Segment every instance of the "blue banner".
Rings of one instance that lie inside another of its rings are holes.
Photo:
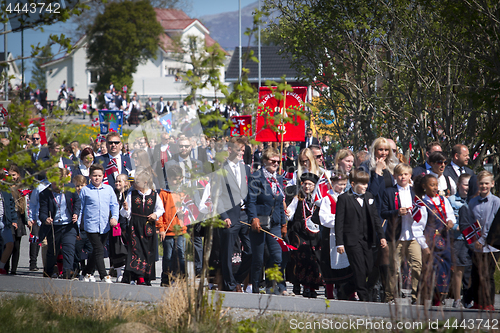
[[[99,110],[99,118],[101,133],[102,135],[106,135],[110,132],[116,132],[122,135],[123,125],[123,111],[119,110],[112,110],[114,111],[106,110]]]
[[[167,133],[171,133],[172,131],[172,115],[173,114],[169,113],[161,118],[160,117],[160,122],[164,127],[165,128]]]

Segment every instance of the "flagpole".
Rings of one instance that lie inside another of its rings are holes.
[[[286,111],[286,93],[287,95],[286,86],[287,83],[285,79],[285,86],[284,97],[283,108],[281,114],[281,152],[279,173],[281,176],[283,169],[283,143],[284,131],[283,116]]]
[[[442,220],[440,216],[439,216],[426,204],[425,203],[418,195],[415,195],[416,198],[422,202],[425,206],[426,207],[432,212],[433,212],[434,216],[439,220],[446,226],[447,226],[446,222]]]
[[[260,230],[274,237],[280,239],[278,240],[284,241],[283,239],[269,232],[262,228],[260,228]],[[242,222],[244,221],[239,221],[242,223],[251,227],[252,225],[248,223]]]

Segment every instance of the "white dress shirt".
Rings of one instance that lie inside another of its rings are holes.
[[[401,232],[399,240],[402,241],[409,241],[415,239],[412,230],[413,218],[410,211],[410,213],[402,216],[402,221]],[[404,188],[398,185],[397,186],[400,200],[398,208],[409,208],[411,211],[412,204],[413,204],[411,195],[410,186],[408,185]]]

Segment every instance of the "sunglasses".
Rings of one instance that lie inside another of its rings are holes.
[[[110,145],[114,145],[112,144],[117,145],[118,145],[122,142],[120,141],[108,141],[109,146]]]
[[[446,161],[438,161],[435,163],[440,164],[446,164]]]
[[[314,156],[316,159],[323,158],[323,156],[321,153],[320,155],[316,155]]]
[[[40,138],[32,138],[32,140],[40,140]]]
[[[305,160],[300,160],[300,163],[303,164],[309,162],[309,160],[307,159]]]
[[[272,164],[279,164],[279,160],[267,160]]]
[[[189,145],[179,145],[179,148],[188,148],[191,146]]]

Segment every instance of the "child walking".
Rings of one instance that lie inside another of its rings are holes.
[[[116,226],[118,222],[119,208],[115,193],[112,187],[103,183],[104,173],[104,167],[99,164],[93,164],[90,168],[89,172],[90,176],[90,184],[86,186],[81,190],[80,195],[83,217],[84,229],[92,245],[93,250],[85,270],[85,276],[84,281],[89,282],[95,282],[94,272],[96,265],[98,270],[101,281],[108,283],[112,283],[111,278],[106,271],[104,261],[104,246],[108,237],[110,227]],[[78,225],[80,225],[81,214]]]
[[[351,280],[353,273],[346,253],[341,254],[336,251],[335,230],[336,205],[338,198],[344,191],[347,185],[347,177],[343,172],[338,172],[331,177],[331,181],[333,188],[329,190],[328,195],[322,200],[319,213],[321,225],[321,268],[325,285],[327,299],[335,299],[334,289],[336,292],[337,298],[343,300],[349,299],[354,293],[354,286]]]
[[[119,214],[128,220],[127,236],[129,241],[129,247],[125,270],[130,273],[131,284],[150,285],[150,281],[156,277],[151,275],[156,256],[155,240],[156,234],[156,221],[164,212],[161,200],[156,192],[152,190],[153,184],[152,174],[148,171],[144,171],[135,176],[133,186],[127,195]]]
[[[422,259],[423,265],[420,284],[422,301],[432,298],[432,305],[437,306],[441,305],[443,299],[446,295],[449,288],[451,276],[451,248],[449,232],[456,222],[453,210],[447,198],[439,195],[438,179],[430,174],[423,176],[419,176],[415,178],[414,186],[416,195],[422,199],[423,204],[419,206],[419,214],[414,214],[414,221],[412,227],[413,234],[417,240],[422,249]]]

